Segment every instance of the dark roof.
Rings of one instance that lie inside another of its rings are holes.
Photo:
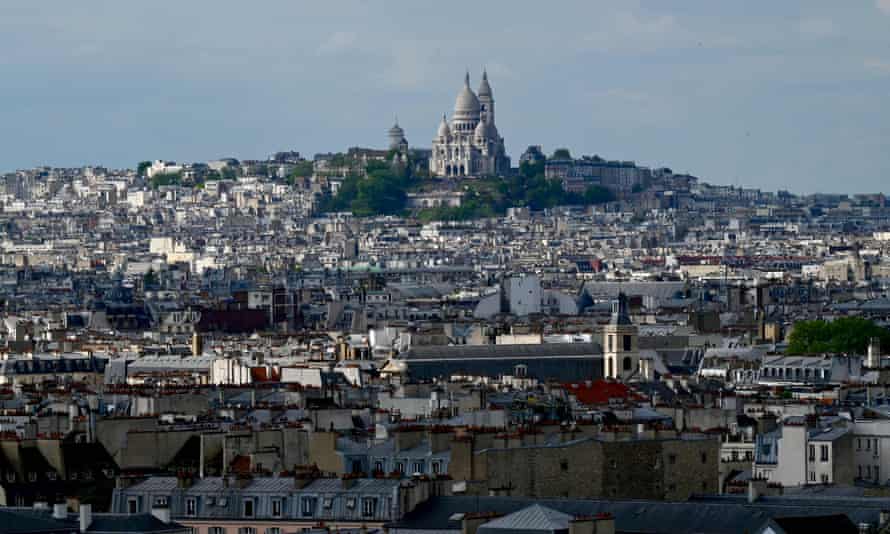
[[[860,531],[857,527],[846,515],[837,514],[828,516],[814,517],[786,517],[774,519],[774,522],[787,534],[816,534],[820,533],[843,534],[856,534]]]
[[[399,355],[399,359],[408,360],[476,359],[509,359],[520,358],[569,357],[600,356],[603,352],[600,344],[596,343],[546,343],[542,344],[479,345],[431,346],[414,347],[406,352]]]
[[[544,499],[498,497],[451,496],[432,498],[420,505],[402,519],[389,525],[394,528],[432,530],[461,530],[460,521],[450,519],[457,514],[474,512],[488,512],[506,515],[536,503],[560,512],[577,516],[594,516],[601,513],[611,513],[615,518],[617,531],[643,533],[706,534],[754,532],[771,519],[785,517],[823,517],[842,514],[855,523],[878,523],[881,509],[887,507],[887,499],[873,499],[863,506],[863,499],[795,499],[786,503],[781,499],[766,499],[750,504],[743,500],[717,500],[706,502],[614,501],[600,500]]]
[[[119,515],[115,514],[94,514],[88,532],[97,534],[104,533],[120,533],[183,532],[188,529],[184,526],[175,522],[165,523],[152,515],[148,514]]]
[[[68,522],[54,519],[44,513],[32,512],[24,510],[10,510],[0,508],[0,525],[2,525],[2,532],[12,534],[17,533],[22,534],[29,533],[70,533],[72,529],[72,525]]]

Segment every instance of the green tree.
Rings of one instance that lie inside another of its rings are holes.
[[[158,284],[158,278],[156,273],[150,267],[143,277],[143,287],[152,287]]]
[[[297,179],[309,177],[313,174],[314,170],[313,161],[301,161],[295,165],[289,174],[287,180],[289,184],[293,184]]]
[[[181,185],[182,181],[182,177],[181,173],[159,173],[152,176],[151,181],[151,187],[156,188],[163,186],[174,185]]]
[[[570,152],[567,148],[557,148],[554,152],[550,159],[572,159]]]
[[[136,172],[137,176],[144,177],[148,168],[153,164],[149,161],[142,161],[137,164]]]
[[[237,177],[237,173],[236,169],[226,164],[220,171],[220,175],[221,179],[226,180],[235,180]]]
[[[856,354],[865,354],[871,338],[879,338],[882,346],[890,346],[890,331],[877,325],[871,321],[858,317],[845,317],[829,321],[817,320],[796,322],[788,339],[788,346],[786,350],[788,354],[839,353]]]

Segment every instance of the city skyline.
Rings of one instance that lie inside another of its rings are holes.
[[[467,2],[426,8],[392,2],[381,8],[345,2],[322,6],[275,3],[261,11],[230,2],[189,3],[170,16],[169,5],[129,6],[100,2],[90,11],[62,3],[0,7],[1,42],[10,53],[0,65],[5,83],[0,92],[7,103],[0,131],[0,166],[4,171],[41,165],[130,167],[145,159],[200,161],[222,157],[259,158],[277,150],[294,149],[308,155],[360,146],[380,146],[396,114],[411,146],[429,147],[442,113],[449,111],[462,74],[469,68],[475,85],[483,68],[497,81],[500,125],[514,163],[526,146],[567,147],[576,155],[593,154],[688,172],[713,183],[799,192],[885,192],[890,156],[886,152],[888,112],[881,102],[890,87],[890,8],[886,0],[868,1],[840,6],[827,2],[723,6],[688,1],[667,6],[648,3],[576,3],[526,16],[532,4],[470,6]]]

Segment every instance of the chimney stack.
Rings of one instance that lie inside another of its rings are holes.
[[[81,504],[79,508],[79,514],[80,531],[82,534],[86,532],[89,528],[92,522],[92,513],[90,504]]]

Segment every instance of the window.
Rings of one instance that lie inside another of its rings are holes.
[[[376,461],[375,464],[375,471],[378,472],[382,473],[384,470],[382,461]]]
[[[36,482],[37,480],[37,473],[35,472],[29,472],[28,476],[29,482]]]
[[[857,438],[857,450],[861,450],[862,448],[862,440],[861,438]]]
[[[809,446],[809,461],[811,462],[815,462],[815,445],[811,444]]]
[[[311,517],[314,515],[316,506],[316,498],[312,497],[301,497],[301,513],[302,517]]]
[[[399,473],[404,473],[405,471],[404,463],[402,462],[397,462],[396,467],[396,471]]]
[[[257,534],[256,529],[257,528],[251,527],[240,527],[238,530],[238,534]]]
[[[810,471],[809,474],[809,481],[811,482],[815,482],[816,478],[815,473],[814,471]]]
[[[628,335],[624,335],[623,338],[623,351],[628,352],[632,350],[632,336]]]
[[[880,482],[880,469],[879,465],[875,465],[874,468],[874,478],[876,482]]]
[[[249,518],[254,517],[254,501],[251,497],[243,501],[243,516]]]
[[[128,504],[128,513],[130,514],[134,514],[138,513],[138,503],[137,498],[133,497],[129,497],[127,502]]]
[[[265,534],[281,534],[281,529],[277,527],[270,527],[265,530]]]
[[[624,357],[623,359],[622,368],[623,366],[623,371],[628,371],[632,370],[632,359],[629,357]]]
[[[828,474],[824,474],[824,472],[821,476],[821,482],[824,484],[828,484],[829,482],[829,478]]]
[[[432,473],[435,474],[439,474],[441,470],[441,463],[437,461],[433,462],[432,461],[431,467]]]
[[[226,534],[226,531],[225,527],[213,526],[208,528],[208,534]]]
[[[347,499],[346,505],[348,509],[354,509],[356,504],[356,501],[354,497],[351,497]]]
[[[362,515],[365,517],[371,517],[376,513],[377,499],[375,498],[366,498],[362,500]]]
[[[866,467],[866,478],[871,478],[871,467],[872,466],[868,465]]]
[[[870,439],[866,439],[866,450],[869,451],[871,450],[871,441]]]
[[[569,465],[568,467],[568,462],[566,459],[562,459],[561,461],[560,459],[560,467],[561,471],[566,472],[568,471]]]
[[[323,508],[328,509],[332,508],[333,503],[333,499],[331,498],[326,498],[324,499],[323,500]]]
[[[860,478],[861,480],[863,471],[862,469],[862,465],[859,465],[858,468],[858,478]]]
[[[701,460],[702,464],[706,464],[707,462],[707,454],[706,452],[702,452],[701,455]]]
[[[424,463],[421,461],[417,461],[413,463],[414,467],[414,468],[413,472],[423,474],[424,472]]]
[[[824,444],[820,446],[820,461],[823,462],[828,462],[829,460],[829,446],[825,444]]]
[[[197,510],[196,499],[192,497],[186,499],[185,503],[186,515],[192,517],[196,516]]]
[[[676,455],[674,454],[669,454],[668,457],[668,462],[670,465],[674,465],[676,462]]]
[[[271,501],[271,513],[272,517],[276,518],[280,518],[282,514],[282,500],[279,498],[272,498]]]
[[[614,335],[610,335],[609,337],[608,335],[608,351],[613,353],[614,349]]]
[[[166,496],[159,496],[154,499],[154,502],[155,506],[167,506],[168,504],[168,500]]]

